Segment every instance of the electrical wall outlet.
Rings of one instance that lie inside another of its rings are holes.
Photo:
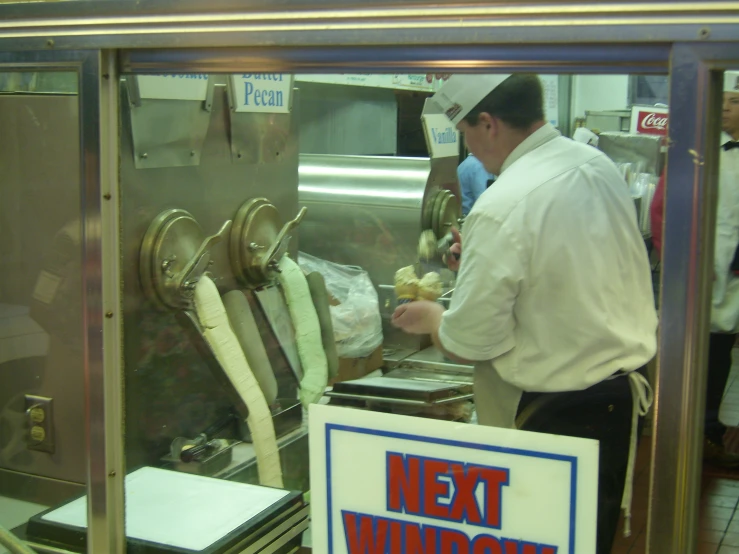
[[[54,453],[55,449],[53,418],[53,399],[34,395],[25,395],[25,401],[27,430],[26,439],[28,449],[33,450],[50,453]]]

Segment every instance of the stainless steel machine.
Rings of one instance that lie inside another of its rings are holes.
[[[299,224],[297,131],[292,114],[241,113],[234,110],[225,78],[203,76],[207,91],[203,100],[142,98],[135,75],[120,81],[120,211],[124,376],[127,419],[125,436],[127,468],[165,468],[243,483],[260,484],[255,431],[243,424],[250,413],[209,346],[192,311],[192,295],[198,279],[210,274],[220,292],[241,291],[253,317],[243,325],[249,342],[274,374],[276,398],[268,403],[279,450],[280,475],[287,490],[308,490],[307,437],[297,392],[301,375],[291,363],[296,343],[275,332],[275,316],[291,323],[284,300],[268,313],[261,292],[271,301],[283,297],[275,278],[283,255],[296,252],[295,227]],[[0,280],[0,497],[11,497],[25,517],[84,493],[85,469],[82,278],[83,242],[78,191],[81,185],[77,95],[48,93],[0,95],[0,179],[4,200],[0,205],[0,271],[9,278]],[[270,542],[260,538],[260,552],[279,551],[300,544],[300,534],[309,525],[300,492],[292,492],[289,509],[275,519]],[[58,530],[49,528],[49,520],[37,517],[26,530],[31,541],[48,544]],[[71,543],[84,544],[84,525]],[[242,536],[229,537],[233,547]]]
[[[307,440],[297,396],[298,380],[293,364],[295,345],[274,333],[272,317],[259,296],[261,291],[272,290],[269,298],[282,297],[274,282],[279,258],[288,252],[296,253],[293,226],[299,224],[297,198],[297,131],[293,114],[240,113],[234,110],[226,77],[209,76],[205,100],[142,99],[138,94],[133,75],[121,87],[121,121],[126,132],[121,138],[121,188],[124,286],[127,411],[138,416],[127,424],[127,458],[132,465],[168,463],[177,469],[219,475],[227,472],[231,479],[255,482],[253,449],[248,443],[223,450],[220,460],[203,459],[199,470],[179,460],[173,450],[176,438],[194,439],[236,411],[241,422],[249,413],[204,338],[191,304],[195,284],[207,271],[221,294],[241,289],[250,308],[249,339],[275,376],[277,391],[272,415],[279,441],[290,446],[282,457],[285,468],[295,466],[287,458],[305,456]],[[224,425],[220,436],[248,442],[248,430],[237,425]],[[307,489],[307,471],[294,473],[284,486],[299,490]],[[284,299],[275,310],[290,323]]]
[[[459,225],[461,201],[456,172],[457,160],[453,157],[436,159],[391,157],[310,155],[301,154],[299,169],[299,203],[308,209],[300,231],[300,249],[314,256],[341,264],[359,266],[368,272],[378,292],[383,325],[385,347],[419,350],[427,345],[412,337],[399,332],[389,325],[389,319],[396,305],[393,285],[395,272],[402,267],[416,263],[419,236],[424,229],[432,229],[439,238],[447,233],[450,227]],[[452,274],[442,271],[448,282]]]
[[[530,2],[516,10],[506,3],[371,2],[296,2],[278,6],[269,2],[172,3],[154,0],[129,4],[69,2],[25,2],[0,4],[1,34],[0,70],[71,73],[71,81],[79,84],[78,118],[69,118],[63,127],[47,125],[50,119],[16,104],[8,114],[23,120],[37,135],[13,153],[11,140],[26,132],[3,123],[0,135],[3,185],[2,223],[13,222],[0,233],[3,247],[29,232],[33,216],[52,230],[20,245],[25,256],[11,257],[22,294],[2,298],[24,307],[42,264],[33,256],[73,217],[75,207],[81,206],[82,250],[81,337],[87,337],[78,364],[53,365],[72,390],[85,383],[75,408],[87,410],[80,426],[73,417],[63,421],[85,447],[90,513],[88,536],[91,552],[125,552],[124,495],[127,456],[122,446],[122,429],[147,427],[151,437],[168,432],[151,414],[152,404],[141,402],[147,416],[123,406],[120,287],[134,287],[135,271],[118,272],[118,244],[128,253],[123,261],[132,261],[130,240],[143,237],[147,224],[163,209],[161,200],[145,218],[130,201],[126,209],[140,215],[139,227],[121,238],[117,146],[119,133],[116,76],[121,73],[294,72],[328,71],[342,72],[485,71],[488,67],[508,71],[631,73],[669,73],[671,110],[665,233],[671,237],[664,254],[662,319],[669,322],[659,335],[661,356],[652,452],[647,547],[650,552],[693,551],[698,543],[703,391],[712,268],[709,245],[715,210],[719,85],[716,73],[736,67],[739,56],[736,3],[727,0],[700,4],[659,0],[624,2]],[[196,193],[195,207],[185,206],[209,235],[232,215],[220,214],[206,222],[209,198],[191,185],[185,192]],[[228,141],[207,138],[203,161],[224,160]],[[189,401],[176,405],[184,419],[198,412]],[[146,178],[149,185],[176,187],[150,173]],[[79,148],[78,157],[71,153],[66,166],[60,152]],[[6,482],[21,483],[27,476],[16,472]],[[126,359],[126,380],[135,371]],[[221,168],[238,182],[238,171]],[[9,274],[5,266],[0,290],[6,285]],[[127,315],[127,325],[140,323]],[[220,118],[212,127],[226,127]],[[243,200],[232,200],[234,211]],[[26,171],[17,172],[19,159]],[[151,333],[133,329],[141,337]]]
[[[127,466],[155,465],[253,483],[257,478],[248,430],[234,424],[234,414],[245,415],[244,407],[223,377],[187,306],[196,279],[207,271],[221,291],[243,290],[254,315],[252,330],[276,376],[279,408],[273,415],[283,453],[282,467],[288,489],[307,490],[307,439],[296,397],[301,374],[284,299],[274,283],[278,257],[302,248],[322,258],[365,267],[378,289],[384,316],[394,309],[393,274],[399,267],[415,262],[419,232],[432,228],[440,237],[460,217],[455,163],[446,160],[358,156],[298,155],[298,131],[294,114],[239,113],[233,110],[226,76],[204,76],[207,88],[204,100],[147,98],[133,75],[120,81],[120,212],[124,366]],[[8,494],[14,480],[4,475],[25,475],[24,496],[38,483],[53,492],[37,498],[42,506],[57,503],[84,489],[83,434],[75,432],[84,422],[81,304],[82,227],[79,205],[67,191],[80,187],[77,95],[66,91],[53,94],[0,95],[0,121],[6,131],[0,136],[3,197],[1,222],[9,228],[0,238],[4,279],[0,282],[0,355],[0,490]],[[184,463],[174,455],[173,445],[184,440],[201,447],[200,436],[211,439],[215,428],[224,436],[247,442],[195,464]],[[48,252],[37,250],[36,244],[46,244]],[[394,344],[389,332],[385,344]]]

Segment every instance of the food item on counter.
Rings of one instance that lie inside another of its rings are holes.
[[[444,259],[454,242],[454,236],[451,231],[441,238],[437,240],[436,236],[433,230],[427,229],[422,232],[419,239],[418,250],[418,256],[420,260],[429,261],[436,258]],[[456,253],[455,256],[458,260],[459,257]]]
[[[239,290],[234,290],[225,294],[222,299],[231,327],[241,346],[250,367],[265,397],[267,404],[271,406],[275,403],[278,392],[278,386],[271,363],[263,345],[251,308],[244,292]]]
[[[256,455],[259,480],[260,485],[283,488],[283,483],[279,449],[277,445],[273,419],[263,393],[247,361],[241,346],[230,324],[226,310],[216,286],[208,276],[203,275],[196,285],[194,299],[195,311],[201,326],[203,336],[230,382],[248,409],[247,426],[252,437]]]
[[[435,272],[429,272],[424,275],[419,282],[418,287],[417,299],[422,300],[436,301],[441,296],[442,290],[442,283],[440,275]]]
[[[419,239],[418,250],[418,255],[420,259],[429,260],[435,256],[437,249],[437,239],[435,233],[430,228],[422,232]]]
[[[408,266],[400,269],[395,273],[395,290],[398,301],[399,304],[406,303],[415,300],[418,294],[418,285],[419,281],[414,266]]]
[[[329,378],[333,378],[338,375],[339,365],[339,359],[335,340],[333,323],[331,317],[329,295],[326,286],[324,278],[321,273],[315,271],[307,274],[306,279],[316,311],[321,329],[322,340],[327,359],[328,371]]]
[[[295,262],[287,256],[283,256],[279,265],[281,271],[278,275],[278,279],[285,293],[288,307],[294,327],[298,353],[304,373],[300,383],[300,400],[304,407],[319,401],[323,394],[328,381],[328,363],[326,353],[324,349],[320,323],[305,274]]]
[[[440,275],[435,272],[429,272],[420,279],[418,279],[414,266],[407,266],[398,270],[395,275],[395,291],[399,304],[407,303],[415,300],[424,300],[435,301],[441,296],[442,290],[442,281]]]

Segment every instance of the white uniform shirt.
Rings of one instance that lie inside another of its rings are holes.
[[[712,332],[721,332],[730,333],[739,331],[739,278],[731,272],[730,268],[739,240],[739,147],[725,152],[722,147],[720,154],[718,202],[716,229],[714,264],[715,280],[713,284],[711,326]],[[730,135],[723,133],[721,143],[722,145],[732,140]]]
[[[496,184],[481,195],[466,220],[463,231],[463,254],[456,287],[449,310],[444,314],[439,333],[441,344],[450,352],[477,363],[477,370],[491,363],[503,380],[526,391],[560,391],[585,389],[620,370],[633,370],[646,364],[656,353],[657,316],[654,306],[650,267],[632,199],[616,166],[601,151],[563,137],[549,124],[529,136],[506,160]]]

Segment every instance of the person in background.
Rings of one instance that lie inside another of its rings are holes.
[[[714,279],[712,295],[711,330],[709,345],[705,420],[704,459],[714,464],[729,467],[739,467],[739,447],[727,448],[727,440],[731,438],[736,443],[736,427],[727,437],[727,428],[719,419],[720,406],[732,365],[732,352],[739,328],[739,72],[725,72],[722,123],[722,132],[719,166],[719,186],[714,261]],[[660,256],[663,241],[664,196],[665,178],[664,171],[658,183],[650,210],[653,247]]]
[[[599,440],[597,554],[610,554],[622,506],[625,512],[624,533],[629,533],[634,461],[641,419],[652,402],[644,367],[655,355],[657,322],[649,263],[631,197],[615,164],[602,151],[561,136],[544,118],[542,84],[535,75],[453,75],[432,98],[463,135],[468,148],[497,179],[473,206],[451,251],[460,253],[459,264],[454,256],[447,256],[449,268],[459,271],[448,311],[436,302],[416,301],[399,306],[393,315],[393,325],[411,334],[429,334],[443,355],[474,366],[475,403],[479,424]]]
[[[470,153],[464,161],[457,167],[457,174],[460,186],[462,197],[462,215],[466,217],[475,203],[480,196],[494,180],[495,176],[487,171],[480,161],[472,154]]]

